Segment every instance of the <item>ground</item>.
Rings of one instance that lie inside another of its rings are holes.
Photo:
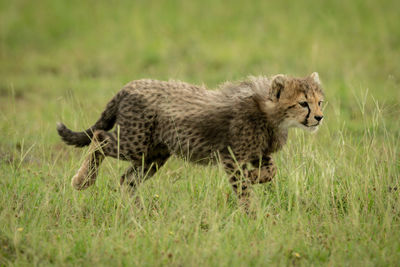
[[[0,265],[94,265],[166,265],[181,266],[212,265],[216,266],[275,265],[315,265],[394,266],[400,261],[400,202],[399,197],[400,155],[400,42],[398,13],[399,1],[294,1],[290,3],[279,1],[254,1],[245,4],[241,1],[127,1],[119,2],[67,1],[17,1],[0,1]],[[141,78],[177,79],[213,87],[224,81],[239,79],[249,75],[286,73],[295,76],[305,75],[318,70],[326,92],[325,121],[317,134],[310,134],[297,129],[291,132],[287,146],[275,156],[278,169],[277,178],[269,185],[256,187],[255,198],[256,219],[246,216],[237,208],[236,201],[222,168],[196,166],[174,158],[150,181],[140,188],[135,200],[119,191],[119,178],[127,164],[108,158],[103,165],[96,185],[81,193],[70,187],[70,180],[88,151],[65,146],[56,134],[55,122],[61,120],[75,130],[85,129],[96,120],[110,98],[128,81]]]

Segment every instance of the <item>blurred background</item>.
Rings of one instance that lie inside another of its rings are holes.
[[[213,87],[224,81],[244,78],[248,75],[269,75],[284,73],[295,76],[304,76],[318,70],[325,88],[328,104],[337,106],[336,116],[342,115],[351,123],[359,109],[354,98],[371,102],[370,96],[383,103],[388,116],[398,115],[400,94],[400,23],[398,12],[400,5],[398,1],[266,1],[185,1],[181,0],[161,1],[53,1],[49,0],[33,1],[0,1],[0,93],[3,117],[10,116],[9,95],[13,96],[22,103],[21,109],[29,107],[29,114],[19,116],[29,118],[39,111],[36,121],[56,120],[78,110],[64,107],[63,101],[72,100],[76,106],[82,101],[85,109],[97,111],[88,120],[96,118],[108,99],[128,81],[141,78],[166,79],[178,79]]]

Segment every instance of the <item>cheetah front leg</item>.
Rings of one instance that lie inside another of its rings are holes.
[[[249,172],[247,169],[245,163],[241,166],[237,166],[234,161],[228,160],[223,162],[225,170],[229,176],[229,181],[236,195],[237,195],[240,206],[242,206],[246,212],[246,213],[250,213],[251,196],[252,184],[249,178]]]
[[[276,167],[273,160],[270,156],[267,156],[262,158],[252,161],[251,162],[255,169],[249,171],[249,178],[252,184],[259,184],[266,183],[272,181],[272,180],[276,174]]]

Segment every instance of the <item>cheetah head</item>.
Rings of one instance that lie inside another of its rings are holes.
[[[312,132],[316,131],[323,120],[322,106],[324,98],[324,96],[318,74],[315,72],[304,78],[293,78],[283,75],[277,75],[272,78],[271,85],[270,95],[269,99],[277,112],[281,115],[280,125],[285,128],[298,127]]]

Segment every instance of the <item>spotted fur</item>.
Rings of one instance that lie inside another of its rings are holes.
[[[300,127],[311,131],[316,130],[322,119],[321,103],[323,95],[317,72],[303,78],[294,78],[283,75],[277,75],[271,78],[263,77],[250,77],[245,81],[223,84],[216,90],[208,90],[204,87],[176,81],[139,80],[128,83],[109,103],[99,119],[93,126],[82,132],[73,132],[60,122],[57,127],[58,133],[67,144],[79,147],[90,145],[88,155],[81,167],[72,180],[73,187],[79,190],[94,184],[98,172],[98,168],[105,156],[117,158],[131,162],[131,167],[122,175],[120,183],[129,185],[133,190],[142,182],[153,175],[167,160],[172,155],[176,155],[196,163],[221,162],[229,176],[229,180],[241,203],[248,208],[252,184],[270,182],[276,174],[276,168],[271,155],[285,145],[289,127]],[[114,131],[108,132],[116,125]],[[254,168],[249,168],[250,163]]]

